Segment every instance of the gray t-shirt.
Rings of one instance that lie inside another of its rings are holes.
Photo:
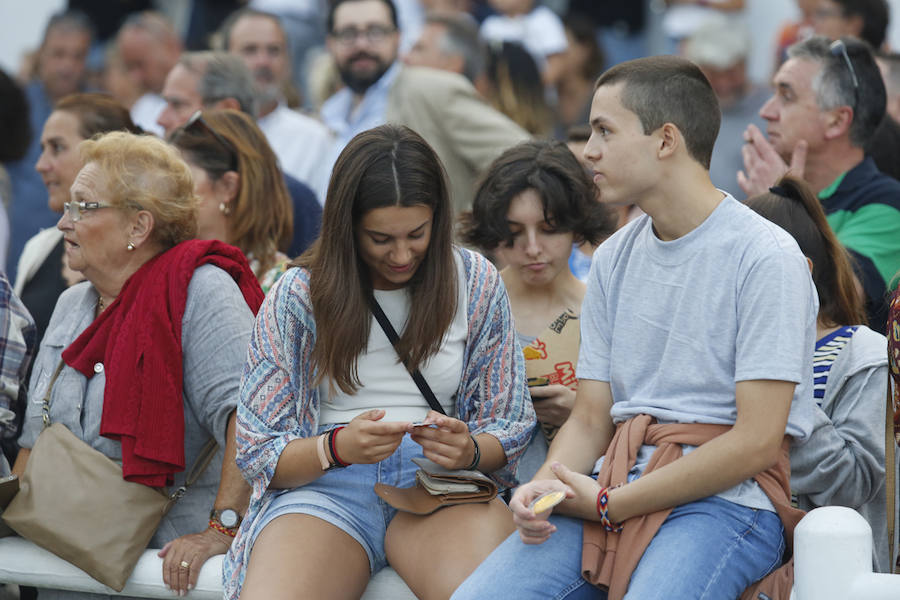
[[[703,423],[732,425],[736,419],[735,382],[764,379],[797,382],[786,431],[797,440],[804,440],[812,429],[812,357],[818,301],[806,261],[793,238],[728,195],[699,227],[677,240],[664,242],[654,235],[650,216],[639,217],[601,245],[594,256],[581,318],[581,345],[577,378],[610,382],[614,403],[610,414],[617,423],[639,414],[650,414],[661,423]],[[738,504],[771,510],[771,504],[752,479],[719,495]],[[654,447],[645,447],[638,458],[637,471],[644,467]]]

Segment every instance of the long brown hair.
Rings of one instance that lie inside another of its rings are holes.
[[[222,110],[203,111],[202,117],[207,126],[220,135],[231,146],[227,149],[218,139],[203,127],[197,126],[179,128],[172,133],[169,142],[185,154],[188,161],[205,170],[212,181],[218,180],[236,164],[241,179],[237,196],[231,204],[231,212],[227,221],[229,240],[223,240],[237,247],[246,255],[251,255],[259,261],[257,277],[263,274],[274,264],[276,251],[289,247],[293,232],[293,208],[276,156],[261,131],[251,118],[240,111],[226,109]]]
[[[863,301],[857,290],[850,256],[837,239],[816,196],[805,182],[795,177],[784,176],[770,192],[761,194],[748,199],[746,203],[752,210],[784,229],[796,240],[802,252],[813,263],[812,274],[819,300],[819,320],[827,326],[867,324]]]
[[[359,134],[350,141],[336,161],[327,193],[320,238],[294,263],[310,272],[310,297],[316,324],[316,342],[311,359],[318,370],[317,383],[328,378],[345,393],[353,395],[361,386],[357,371],[358,357],[367,347],[372,317],[368,304],[372,286],[368,268],[359,256],[356,241],[356,227],[367,211],[390,206],[427,206],[433,210],[431,239],[425,257],[407,286],[411,298],[410,313],[397,348],[397,354],[410,371],[438,351],[457,308],[457,279],[452,246],[452,216],[444,170],[435,152],[416,132],[404,126],[383,125]]]

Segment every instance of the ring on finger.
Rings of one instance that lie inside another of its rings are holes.
[[[180,563],[180,567],[183,569],[189,569],[191,564],[186,561],[182,560]]]

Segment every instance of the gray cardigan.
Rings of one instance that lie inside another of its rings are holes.
[[[800,509],[810,510],[819,506],[840,505],[855,509],[868,521],[873,531],[875,571],[890,572],[885,497],[885,405],[886,382],[888,375],[886,338],[864,326],[860,326],[846,346],[841,350],[831,368],[821,408],[815,410],[813,433],[805,443],[794,447],[791,452],[792,489],[798,496]]]

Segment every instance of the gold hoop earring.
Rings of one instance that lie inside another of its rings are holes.
[[[130,251],[134,251],[136,248],[136,247],[133,242],[129,242],[126,247],[126,248],[130,253]]]

